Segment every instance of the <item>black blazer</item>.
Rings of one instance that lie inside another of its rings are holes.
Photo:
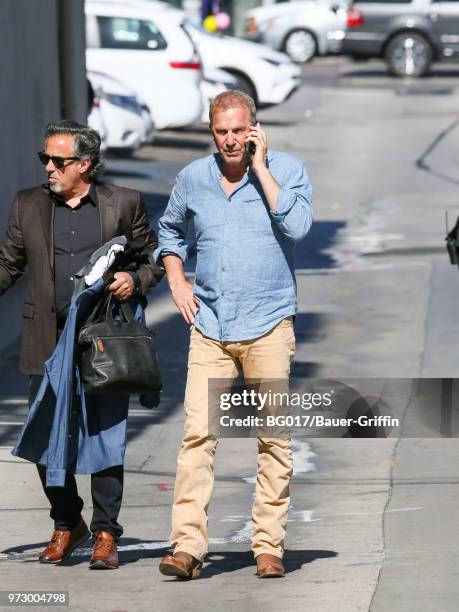
[[[54,289],[54,262],[53,229],[54,200],[43,185],[19,191],[13,201],[5,240],[0,249],[0,296],[28,269],[27,289],[23,315],[20,368],[25,374],[43,374],[44,363],[52,353],[56,345],[57,331]],[[103,244],[118,235],[125,235],[128,240],[143,239],[151,254],[150,263],[141,266],[138,272],[140,280],[140,291],[144,294],[162,278],[163,273],[153,260],[152,251],[157,245],[157,238],[150,225],[141,195],[138,191],[112,185],[96,184]]]

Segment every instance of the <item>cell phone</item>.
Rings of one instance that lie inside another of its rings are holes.
[[[249,143],[246,143],[245,148],[246,155],[250,163],[251,163],[253,156],[254,155],[256,151],[256,147],[255,143],[251,142],[247,142]],[[251,127],[256,127],[257,121],[256,117],[254,121],[251,125],[250,123]]]

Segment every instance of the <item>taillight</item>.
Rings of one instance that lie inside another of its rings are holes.
[[[197,70],[201,69],[201,63],[196,61],[183,62],[177,61],[171,61],[169,63],[172,68],[185,69],[190,69]]]
[[[354,6],[348,7],[347,18],[347,27],[358,27],[363,26],[364,20],[362,12]]]

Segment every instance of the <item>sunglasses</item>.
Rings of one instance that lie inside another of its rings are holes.
[[[56,168],[62,169],[66,166],[65,162],[69,160],[74,161],[82,159],[76,156],[69,157],[51,156],[47,154],[43,151],[37,152],[41,163],[45,166],[49,163],[50,159]]]

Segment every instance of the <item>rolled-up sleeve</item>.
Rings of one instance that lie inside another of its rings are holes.
[[[184,263],[187,257],[188,247],[185,242],[187,227],[187,208],[185,196],[185,178],[181,172],[177,177],[176,182],[172,190],[168,204],[163,216],[160,219],[158,223],[158,246],[154,252],[154,258],[157,264],[162,266],[162,258],[164,255],[171,254],[178,256]]]
[[[295,242],[302,240],[306,235],[311,227],[313,217],[312,202],[312,187],[306,169],[302,163],[296,163],[285,176],[285,180],[282,181],[280,190],[278,196],[276,210],[270,212],[272,220],[283,234],[290,239]]]

